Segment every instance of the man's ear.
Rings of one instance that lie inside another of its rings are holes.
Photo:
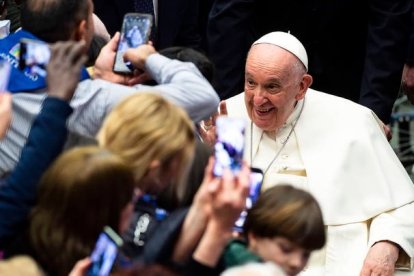
[[[311,85],[313,81],[313,80],[312,76],[308,74],[304,74],[301,81],[300,86],[300,90],[298,94],[297,94],[295,98],[297,101],[303,99],[308,89]]]
[[[76,41],[86,40],[88,29],[88,24],[86,20],[84,19],[79,22],[76,28],[73,33],[72,38]]]

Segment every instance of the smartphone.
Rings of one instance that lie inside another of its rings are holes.
[[[118,254],[118,249],[122,246],[123,242],[122,238],[112,229],[108,226],[105,226],[104,229],[99,236],[94,249],[90,257],[92,262],[87,274],[89,276],[106,276],[110,274],[113,265]]]
[[[237,220],[234,225],[233,230],[237,232],[242,233],[245,220],[246,220],[248,210],[249,210],[258,199],[260,194],[263,181],[263,173],[261,169],[252,167],[251,169],[250,180],[250,188],[248,197],[246,199],[246,204],[244,209]]]
[[[244,119],[238,118],[233,118],[225,116],[219,116],[216,120],[216,142],[214,146],[215,158],[215,162],[213,172],[215,176],[222,176],[224,169],[229,168],[236,176],[241,169],[242,165],[245,141],[245,133],[246,123]]]
[[[0,60],[0,93],[3,92],[7,91],[7,89],[10,77],[11,69],[11,64],[4,60]]]
[[[31,75],[37,75],[42,77],[46,77],[46,67],[51,57],[51,53],[49,45],[43,42],[29,39],[21,39],[20,44],[19,69],[26,72]]]
[[[126,74],[132,73],[131,66],[130,62],[126,63],[124,62],[123,55],[127,49],[131,48],[135,48],[143,44],[147,43],[150,35],[152,23],[152,15],[148,14],[132,13],[127,13],[124,17],[119,41],[117,49],[113,71],[117,73],[121,73]]]

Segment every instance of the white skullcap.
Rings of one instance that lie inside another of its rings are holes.
[[[272,32],[267,34],[263,36],[253,43],[253,45],[260,44],[271,44],[282,48],[290,52],[298,58],[303,64],[308,71],[308,59],[306,51],[303,45],[297,38],[290,34],[285,32]]]

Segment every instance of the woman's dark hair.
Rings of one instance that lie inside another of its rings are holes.
[[[97,238],[103,227],[107,225],[115,230],[119,229],[121,214],[132,198],[134,186],[133,174],[128,165],[119,157],[107,151],[97,147],[82,147],[68,151],[58,158],[46,172],[41,180],[38,191],[38,200],[36,205],[33,209],[30,218],[29,235],[31,244],[39,261],[47,271],[59,275],[67,275],[73,267],[77,261],[87,256],[91,253]]]

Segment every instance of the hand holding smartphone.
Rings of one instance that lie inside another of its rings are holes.
[[[224,169],[229,168],[236,176],[242,167],[245,141],[244,143],[246,121],[239,118],[233,118],[225,116],[219,116],[216,120],[216,142],[214,146],[215,156],[215,162],[213,170],[213,174],[216,176],[222,176]]]
[[[105,276],[109,275],[116,258],[118,254],[118,247],[122,246],[123,242],[122,238],[113,230],[109,226],[105,226],[103,232],[99,236],[94,249],[91,255],[91,259],[92,263],[88,271],[88,276]]]
[[[245,220],[246,220],[248,210],[249,210],[258,199],[260,194],[263,180],[263,173],[261,169],[251,167],[250,180],[250,185],[249,194],[247,198],[246,199],[246,205],[244,210],[242,211],[233,228],[233,230],[239,233],[242,233]]]
[[[136,48],[141,45],[147,43],[150,35],[152,23],[152,15],[148,14],[133,13],[129,13],[124,16],[120,37],[116,54],[114,66],[113,71],[117,73],[129,74],[133,71],[129,62],[127,63],[124,62],[123,55],[127,49],[132,48]]]

